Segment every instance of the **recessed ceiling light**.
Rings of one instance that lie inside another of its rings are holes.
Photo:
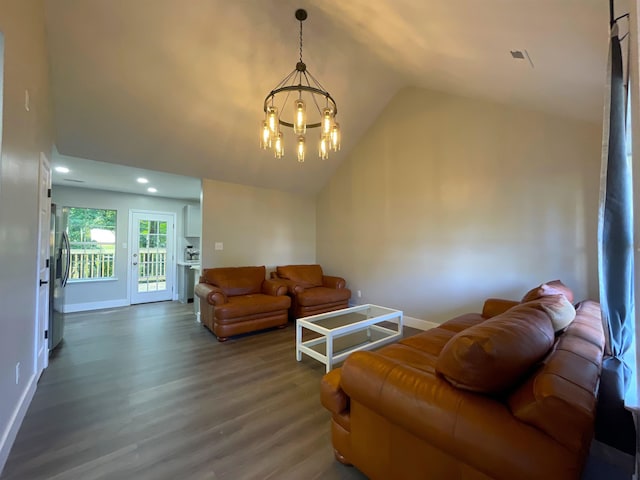
[[[157,191],[157,189],[153,187],[150,187],[146,190],[151,193],[156,193]]]
[[[66,167],[62,166],[57,166],[56,168],[55,166],[55,171],[56,171],[60,173],[69,173],[70,171],[70,169]]]
[[[147,179],[143,177],[139,177],[138,179],[137,177],[137,182],[143,184],[145,184],[149,182],[148,179]]]

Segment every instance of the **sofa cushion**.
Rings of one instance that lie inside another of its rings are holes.
[[[202,276],[206,283],[215,285],[222,289],[227,296],[234,296],[261,293],[262,285],[266,277],[266,270],[265,266],[250,266],[246,267],[233,267],[205,269]]]
[[[458,333],[445,345],[436,362],[436,370],[441,374],[455,387],[482,393],[500,393],[506,391],[533,368],[548,352],[554,343],[554,332],[550,319],[543,309],[529,304],[524,304],[512,308],[506,312],[471,327]]]
[[[347,302],[350,297],[350,290],[346,289],[335,289],[324,287],[316,287],[308,290],[305,290],[297,294],[297,301],[300,306],[313,306],[337,302]]]
[[[323,272],[321,266],[316,264],[317,265],[299,265],[277,266],[277,275],[281,278],[290,280],[306,288],[322,286],[323,284]]]
[[[567,299],[573,304],[574,298],[573,291],[559,280],[554,280],[552,281],[546,282],[537,287],[533,288],[524,295],[521,302],[524,303],[534,300],[546,295],[564,294]]]
[[[229,297],[229,302],[220,306],[215,306],[215,313],[216,319],[223,320],[227,320],[245,317],[251,315],[286,310],[290,307],[290,298],[286,296],[276,296],[260,294],[250,294],[241,296]]]
[[[545,295],[536,300],[523,304],[541,308],[549,317],[552,323],[555,334],[561,332],[568,327],[571,322],[573,322],[576,316],[576,312],[575,308],[563,294],[557,294],[555,295]]]

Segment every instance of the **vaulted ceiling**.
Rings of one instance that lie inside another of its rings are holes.
[[[593,122],[600,122],[608,40],[608,1],[594,0],[372,0],[47,0],[47,28],[54,107],[55,140],[58,150],[65,155],[159,171],[311,194],[319,191],[398,90],[406,86],[416,86],[509,103]],[[280,160],[259,149],[258,136],[264,97],[294,67],[298,57],[299,25],[293,13],[302,6],[310,15],[304,23],[304,59],[311,71],[337,100],[343,133],[342,150],[323,162],[311,153],[303,165],[296,162],[291,133],[287,132],[286,157]],[[511,50],[523,51],[525,59],[512,59]]]

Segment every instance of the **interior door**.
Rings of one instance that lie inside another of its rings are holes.
[[[50,259],[51,227],[51,201],[50,197],[51,177],[50,165],[45,155],[41,154],[39,169],[39,195],[38,199],[39,209],[38,264],[38,291],[35,349],[35,355],[36,377],[39,377],[42,372],[48,365],[48,341],[45,335],[48,329],[49,313],[50,267],[49,263]]]
[[[172,300],[174,295],[175,269],[174,249],[175,241],[175,214],[152,212],[132,211],[130,215],[131,221],[130,255],[131,287],[130,297],[133,304]]]

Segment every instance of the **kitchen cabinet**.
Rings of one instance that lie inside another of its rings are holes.
[[[189,205],[185,205],[183,208],[183,215],[184,237],[195,237],[199,238],[201,236],[202,222],[201,213],[201,209],[199,206]]]

